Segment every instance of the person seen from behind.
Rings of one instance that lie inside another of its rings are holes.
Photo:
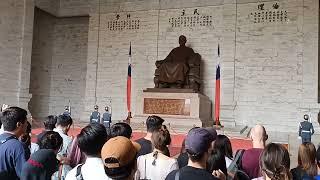
[[[73,122],[72,118],[69,116],[63,115],[59,115],[57,118],[56,128],[53,130],[59,133],[63,140],[63,144],[61,149],[58,153],[58,155],[57,157],[61,164],[59,168],[59,172],[58,174],[54,174],[54,180],[58,179],[65,178],[71,167],[69,164],[70,163],[68,157],[67,159],[68,151],[70,148],[72,142],[72,138],[68,136],[68,133],[70,129]]]
[[[92,123],[82,129],[80,133],[77,137],[78,144],[80,149],[86,156],[86,160],[84,164],[80,164],[71,170],[67,175],[66,180],[77,180],[81,178],[85,180],[88,179],[101,179],[107,180],[109,179],[105,173],[104,166],[100,153],[103,146],[108,139],[108,136],[104,125],[97,123]]]
[[[301,137],[301,139],[302,143],[309,142],[311,142],[311,137],[314,133],[314,128],[311,122],[309,122],[309,117],[306,113],[304,116],[304,121],[300,122],[299,125],[299,137]]]
[[[40,149],[31,155],[27,162],[23,165],[22,174],[21,180],[51,180],[52,174],[58,170],[58,168],[59,162],[56,157],[56,153],[51,149]]]
[[[134,180],[135,173],[137,169],[137,154],[139,151],[141,147],[138,143],[130,141],[129,139],[123,136],[118,136],[108,140],[104,145],[101,151],[101,157],[105,167],[105,172],[108,177],[113,180]]]
[[[298,155],[298,165],[297,167],[292,169],[291,171],[292,177],[293,175],[293,180],[298,180],[302,179],[305,180],[309,179],[313,179],[313,177],[317,175],[316,153],[316,151],[315,147],[312,143],[308,142],[307,143],[305,142],[299,146]]]
[[[185,142],[185,149],[189,156],[188,165],[178,170],[173,171],[166,176],[166,180],[173,180],[177,179],[184,180],[191,180],[195,179],[200,180],[206,180],[225,179],[224,173],[220,170],[214,171],[211,173],[206,170],[207,166],[207,161],[209,157],[212,150],[212,143],[215,139],[209,131],[204,128],[197,128],[189,131],[186,137]]]
[[[40,144],[38,143],[44,134],[48,131],[53,131],[56,126],[57,118],[57,116],[51,115],[50,115],[46,117],[43,122],[44,126],[44,130],[39,134],[37,136],[37,143]]]
[[[154,148],[152,152],[148,154],[139,156],[137,160],[137,168],[136,179],[145,179],[160,180],[164,180],[169,173],[174,170],[178,170],[178,164],[176,159],[172,158],[171,158],[164,153],[167,149],[167,141],[166,132],[162,130],[157,130],[159,131],[154,131],[151,138],[152,142]]]
[[[291,174],[289,171],[290,167],[290,159],[289,154],[287,150],[284,146],[280,144],[270,143],[265,148],[261,155],[259,162],[263,177],[258,179],[271,180],[290,180],[292,179]]]
[[[147,154],[152,152],[153,148],[152,149],[151,137],[153,132],[158,130],[161,129],[162,125],[162,124],[164,121],[161,117],[153,115],[154,116],[149,116],[146,121],[147,131],[147,132],[146,136],[135,141],[140,144],[141,148],[138,154],[138,156]]]
[[[250,133],[250,137],[252,141],[253,148],[244,151],[241,162],[241,166],[244,172],[252,179],[256,178],[261,176],[261,173],[259,163],[259,158],[265,146],[268,136],[265,129],[262,125],[256,125],[256,126],[252,128]]]
[[[61,150],[63,144],[63,140],[59,133],[58,133],[54,131],[47,131],[46,134],[45,132],[39,142],[39,148],[42,149],[49,149],[53,150],[57,155],[60,150]]]
[[[208,172],[213,173],[211,172],[221,170],[224,174],[225,176],[229,175],[227,174],[227,170],[226,163],[224,153],[217,149],[213,149],[211,152],[209,157],[207,161],[207,166],[206,168]]]
[[[177,159],[179,167],[179,169],[183,167],[187,166],[189,158],[188,157],[188,153],[186,152],[185,145],[185,139],[184,139],[181,146],[180,153]],[[194,129],[198,128],[200,127],[194,127],[190,129],[189,132]]]
[[[118,122],[120,123],[116,123],[112,125],[110,129],[110,133],[111,137],[123,136],[128,138],[129,139],[131,138],[132,134],[132,129],[129,124],[122,122]]]
[[[225,157],[226,167],[228,168],[231,163],[233,160],[233,153],[231,144],[230,140],[227,136],[218,134],[220,135],[217,135],[217,139],[215,141],[214,145],[214,149],[215,149],[221,152]]]

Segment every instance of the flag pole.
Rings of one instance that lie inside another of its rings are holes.
[[[217,129],[221,128],[222,126],[220,122],[220,69],[221,71],[220,62],[220,46],[218,42],[218,53],[217,51],[218,57],[218,63],[216,69],[216,77],[215,94],[215,125]]]
[[[128,63],[128,67],[127,84],[127,108],[128,114],[126,120],[127,123],[130,124],[130,121],[132,117],[131,110],[131,67],[132,69],[131,64],[131,43],[130,41],[129,54]]]

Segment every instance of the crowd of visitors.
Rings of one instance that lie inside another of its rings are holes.
[[[149,116],[146,120],[147,133],[144,137],[135,141],[131,140],[133,130],[128,123],[119,122],[107,127],[97,122],[92,122],[83,128],[76,137],[70,137],[68,133],[73,123],[72,118],[68,115],[49,116],[43,119],[44,131],[37,135],[36,142],[31,142],[31,125],[27,120],[27,111],[18,107],[10,107],[2,111],[0,118],[3,131],[0,135],[0,180],[10,179],[33,180],[142,180],[211,180],[219,179],[224,180],[247,180],[251,179],[278,180],[303,180],[320,179],[319,173],[320,167],[320,148],[316,148],[311,142],[304,142],[299,146],[297,167],[290,170],[290,154],[284,145],[273,143],[266,144],[268,137],[265,127],[257,125],[251,129],[250,136],[252,143],[251,149],[233,151],[230,140],[227,136],[217,133],[214,128],[205,128],[195,127],[189,130],[182,144],[182,148],[178,157],[170,157],[170,148],[171,138],[169,130],[162,124],[166,121],[158,116]]]

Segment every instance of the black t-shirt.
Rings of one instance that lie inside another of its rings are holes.
[[[217,180],[219,179],[215,177],[204,169],[195,168],[190,166],[186,166],[182,168],[179,171],[180,175],[179,176],[179,180],[213,180]],[[178,170],[175,170],[168,174],[168,175],[165,180],[175,180],[175,177],[176,173]]]
[[[151,141],[148,140],[144,138],[142,138],[135,141],[140,144],[141,148],[137,155],[138,158],[139,156],[147,154],[152,152],[153,148],[152,150],[152,145]]]

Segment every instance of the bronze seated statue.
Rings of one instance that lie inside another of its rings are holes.
[[[200,69],[201,57],[198,53],[194,53],[193,49],[185,46],[186,40],[185,36],[181,35],[179,38],[179,42],[180,46],[176,48],[174,48],[164,60],[156,61],[155,66],[156,64],[155,76],[154,78],[155,88],[175,88],[192,89],[196,92],[198,92],[200,88],[201,83],[200,76]]]

